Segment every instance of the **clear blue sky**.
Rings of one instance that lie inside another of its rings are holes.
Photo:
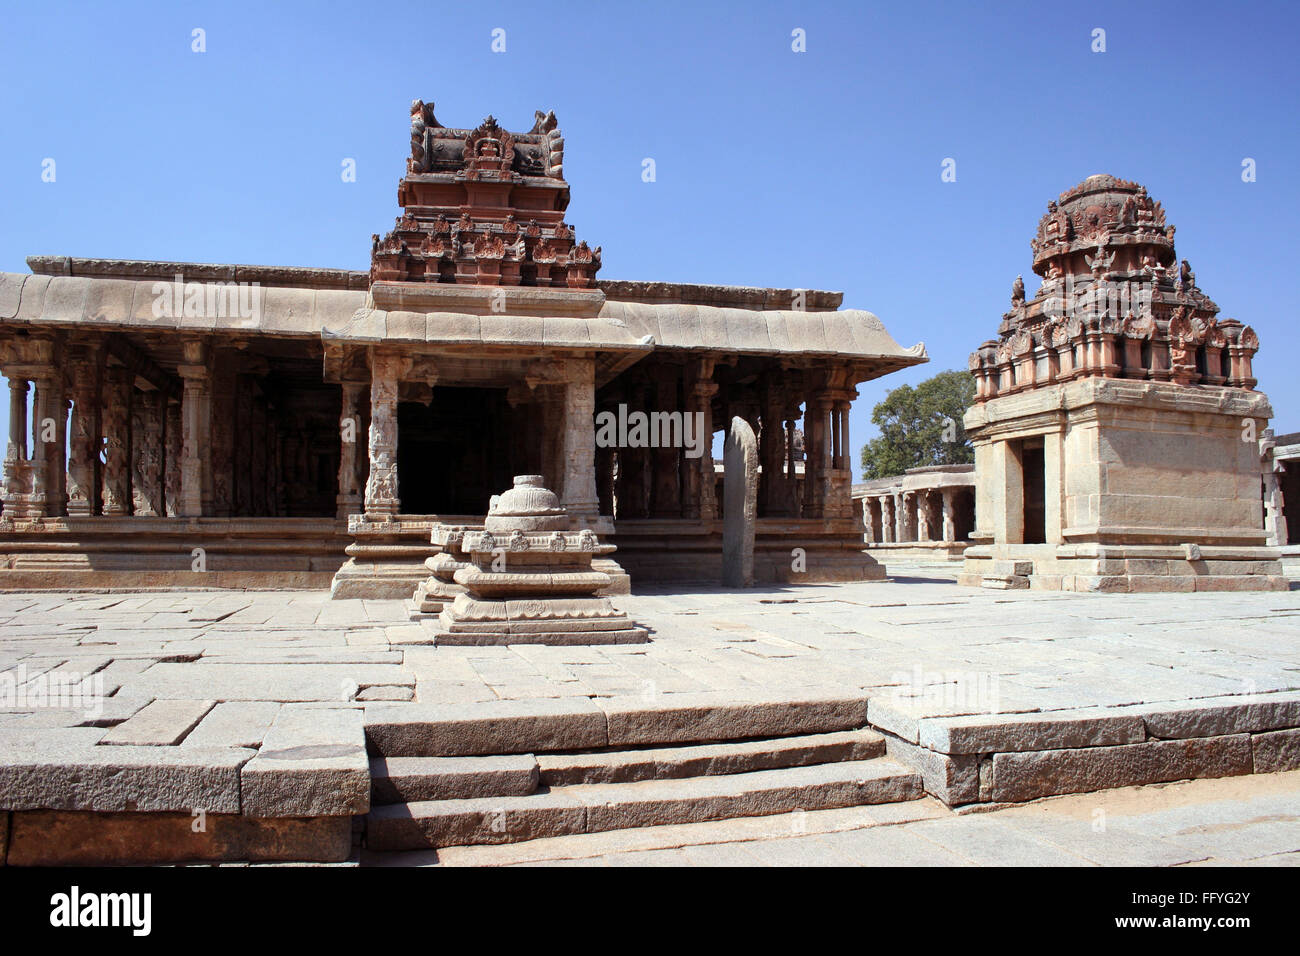
[[[409,100],[429,99],[446,126],[473,126],[490,112],[510,129],[528,129],[535,109],[554,109],[565,137],[571,223],[604,253],[603,277],[843,289],[846,305],[875,311],[902,345],[925,341],[932,364],[865,385],[851,419],[855,448],[872,435],[869,412],[887,388],[965,364],[969,351],[994,333],[1017,272],[1033,292],[1029,241],[1047,201],[1094,172],[1145,182],[1177,226],[1177,248],[1224,313],[1255,326],[1262,341],[1256,375],[1272,398],[1279,432],[1300,429],[1300,353],[1294,301],[1300,203],[1297,60],[1300,8],[1291,3],[652,3],[265,3],[10,4],[1,30],[0,269],[26,272],[25,256],[39,254],[367,268],[370,234],[391,228],[406,154]],[[205,29],[207,53],[191,53],[191,30]],[[942,160],[956,159],[957,182],[940,182]],[[42,159],[56,159],[57,182],[41,182]],[[1257,160],[1257,182],[1240,180],[1245,156]],[[356,159],[357,183],[341,181],[343,159]],[[506,30],[506,53],[491,52],[491,31]],[[1091,52],[1093,29],[1106,30],[1106,53]],[[645,157],[656,160],[657,182],[640,179]],[[806,53],[790,50],[795,28],[806,30]]]

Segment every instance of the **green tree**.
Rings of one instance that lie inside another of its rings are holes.
[[[861,457],[864,479],[872,479],[899,475],[909,468],[943,464],[971,463],[974,459],[973,449],[966,437],[962,422],[963,414],[975,398],[975,380],[967,371],[944,371],[915,386],[904,385],[889,391],[884,400],[873,408],[872,419],[882,433],[863,447]]]

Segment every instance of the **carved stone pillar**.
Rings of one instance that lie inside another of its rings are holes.
[[[169,397],[164,399],[165,406],[164,425],[164,444],[163,491],[165,513],[169,518],[181,515],[181,499],[182,417],[182,407],[180,401]]]
[[[660,447],[651,449],[651,458],[653,462],[651,511],[654,517],[678,518],[682,513],[679,470],[683,457],[684,433],[679,447],[673,447],[672,440],[676,438],[671,425],[666,429],[655,429],[652,423],[651,430],[665,432],[652,437]],[[655,370],[655,410],[670,414],[680,410],[682,406],[678,398],[678,381],[681,369],[672,365],[661,365]]]
[[[241,374],[236,376],[235,427],[232,462],[233,513],[240,516],[248,516],[254,513],[253,504],[252,482],[254,477],[253,462],[253,384],[250,376]]]
[[[31,491],[31,463],[28,456],[27,429],[27,396],[29,388],[28,381],[6,370],[9,381],[10,397],[9,434],[4,464],[3,514],[6,519],[25,517],[28,510],[28,497]]]
[[[695,476],[694,480],[698,489],[698,517],[702,520],[715,520],[718,516],[718,510],[713,453],[712,401],[719,387],[712,379],[714,364],[713,360],[706,360],[701,362],[697,370],[698,377],[692,386],[691,395],[691,411],[700,415],[700,438],[703,450],[701,456],[690,463]]]
[[[63,472],[63,459],[60,453],[57,417],[64,402],[61,381],[56,384],[56,371],[52,366],[40,369],[34,380],[32,435],[32,490],[29,509],[30,516],[39,517],[61,513],[58,491],[59,485],[55,478],[54,467]]]
[[[807,517],[824,517],[828,515],[828,507],[831,497],[831,444],[830,421],[831,404],[824,392],[818,392],[808,399],[805,417],[805,450],[806,454],[804,507],[803,514]]]
[[[211,505],[208,513],[218,516],[230,516],[234,511],[234,427],[238,381],[236,366],[236,354],[230,348],[214,349],[212,360],[213,367],[210,396],[209,448],[211,480]]]
[[[398,440],[397,403],[402,360],[400,356],[372,350],[371,359],[371,422],[369,430],[369,456],[370,468],[365,497],[365,512],[368,516],[383,517],[397,515],[400,511],[397,466]]]
[[[946,543],[951,543],[955,541],[955,491],[951,489],[942,489],[942,540]]]
[[[105,376],[103,421],[106,438],[102,513],[106,516],[125,516],[131,514],[131,464],[130,460],[131,440],[131,406],[134,374],[124,367],[116,365],[107,367]]]
[[[164,513],[162,496],[163,426],[162,396],[157,390],[138,392],[132,412],[131,446],[132,474],[132,497],[136,516],[156,517]]]
[[[850,458],[849,415],[852,401],[845,398],[835,400],[833,417],[836,439],[836,460],[838,473],[835,477],[829,492],[831,496],[827,513],[846,518],[852,516],[852,463]]]
[[[785,516],[789,514],[788,478],[785,473],[786,455],[786,436],[784,426],[785,396],[779,373],[772,371],[765,376],[762,398],[762,425],[760,433],[760,462],[762,467],[759,500],[760,514],[767,516]]]
[[[566,362],[568,380],[564,386],[563,473],[561,500],[576,526],[583,523],[589,524],[599,517],[599,504],[595,481],[595,410],[594,359],[571,359]]]
[[[892,496],[882,496],[880,500],[881,516],[881,542],[888,544],[895,540],[894,513],[894,502]]]
[[[208,351],[202,341],[190,340],[183,343],[185,364],[178,365],[178,372],[184,381],[181,408],[180,493],[178,513],[185,516],[201,516],[212,511],[212,488],[210,464],[210,375],[207,363]]]
[[[865,496],[860,500],[861,510],[861,514],[864,531],[864,541],[868,543],[874,543],[874,538],[875,530],[871,502],[870,498]]]
[[[252,404],[251,491],[252,515],[266,516],[271,514],[270,501],[267,494],[268,449],[267,434],[267,403],[259,385]]]
[[[926,491],[921,491],[916,494],[917,504],[916,516],[917,528],[916,540],[921,541],[931,541],[929,528],[932,515],[930,492]]]
[[[358,446],[364,435],[360,413],[361,395],[366,383],[344,381],[342,385],[340,428],[340,460],[338,477],[337,515],[341,520],[360,511],[362,499],[356,459]]]
[[[88,516],[102,513],[99,477],[102,408],[100,399],[101,387],[102,349],[98,344],[79,343],[70,347],[68,354],[69,376],[73,403],[68,452],[68,494],[67,513],[72,516]]]

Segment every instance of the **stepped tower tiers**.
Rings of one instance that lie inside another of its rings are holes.
[[[386,237],[372,236],[371,282],[413,282],[590,289],[600,265],[601,250],[575,239],[573,227],[564,221],[570,189],[563,177],[563,140],[553,112],[538,113],[529,133],[509,133],[490,115],[474,130],[444,128],[435,118],[432,104],[416,100],[411,105],[411,155],[397,194],[404,211]]]
[[[995,339],[984,343],[969,359],[978,390],[964,423],[976,450],[976,527],[965,555],[962,583],[982,586],[1134,591],[1285,589],[1278,552],[1266,546],[1260,491],[1259,440],[1273,411],[1257,389],[1250,363],[1260,343],[1253,329],[1234,319],[1219,319],[1219,308],[1200,288],[1188,262],[1176,259],[1174,228],[1141,184],[1095,174],[1050,203],[1032,241],[1033,269],[1044,281],[1031,301],[1019,276]]]

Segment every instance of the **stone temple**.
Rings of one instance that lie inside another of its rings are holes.
[[[1260,443],[1272,411],[1250,367],[1259,343],[1255,331],[1235,319],[1219,317],[1219,308],[1201,289],[1186,259],[1177,262],[1173,227],[1142,185],[1096,174],[1049,203],[1033,241],[1033,269],[1044,281],[1030,302],[1018,276],[996,340],[987,341],[969,359],[978,394],[964,421],[976,454],[976,523],[959,581],[973,585],[1115,591],[1286,590],[1279,552],[1268,544],[1261,497]]]
[[[598,279],[602,249],[578,237],[565,215],[571,193],[563,172],[564,142],[553,114],[539,114],[528,132],[510,133],[490,117],[474,129],[444,128],[428,103],[412,104],[410,156],[397,192],[401,213],[391,231],[372,237],[370,271],[32,256],[32,274],[0,274],[0,369],[8,380],[11,412],[0,525],[0,587],[137,588],[142,586],[331,587],[336,597],[412,597],[424,580],[437,526],[481,528],[490,500],[518,475],[540,475],[573,522],[617,549],[594,560],[616,593],[636,581],[721,581],[723,513],[711,451],[714,432],[740,417],[758,437],[757,466],[745,478],[757,494],[749,563],[758,582],[860,580],[884,575],[862,548],[863,520],[852,500],[848,410],[860,383],[927,360],[923,346],[900,347],[871,312],[838,309],[842,296],[831,292]],[[807,557],[796,571],[790,555],[798,547]],[[597,432],[603,413],[620,427]]]
[[[707,829],[734,864],[745,843],[786,841],[761,860],[788,862],[804,837],[871,863],[924,862],[910,846],[933,845],[947,862],[1116,862],[1117,844],[1133,842],[1137,862],[1198,863],[1209,826],[1134,842],[1124,821],[1098,839],[1096,794],[1058,818],[956,813],[1104,789],[1300,770],[1300,592],[1284,594],[1278,547],[1300,547],[1295,501],[1300,435],[1273,436],[1250,366],[1257,338],[1202,294],[1158,206],[1138,184],[1094,176],[1052,203],[1032,247],[1043,286],[1030,301],[1019,280],[999,332],[971,358],[978,399],[965,418],[977,460],[852,486],[848,408],[859,384],[926,360],[924,347],[900,348],[871,313],[841,309],[837,293],[601,280],[601,253],[567,222],[562,138],[550,113],[516,134],[487,119],[475,129],[447,129],[417,100],[396,227],[372,238],[370,272],[32,257],[32,275],[0,274],[0,369],[10,382],[11,416],[0,516],[0,865],[298,861],[386,863],[412,849],[443,864],[574,861],[598,847],[658,847],[680,860]],[[1264,797],[1227,826],[1258,855],[1292,849],[1294,793],[1261,782]],[[885,580],[881,560],[962,560],[961,582],[1017,592],[959,588],[948,573]],[[1086,591],[1255,590],[1264,594],[1046,594],[1029,588]],[[725,428],[721,473],[712,447]]]

